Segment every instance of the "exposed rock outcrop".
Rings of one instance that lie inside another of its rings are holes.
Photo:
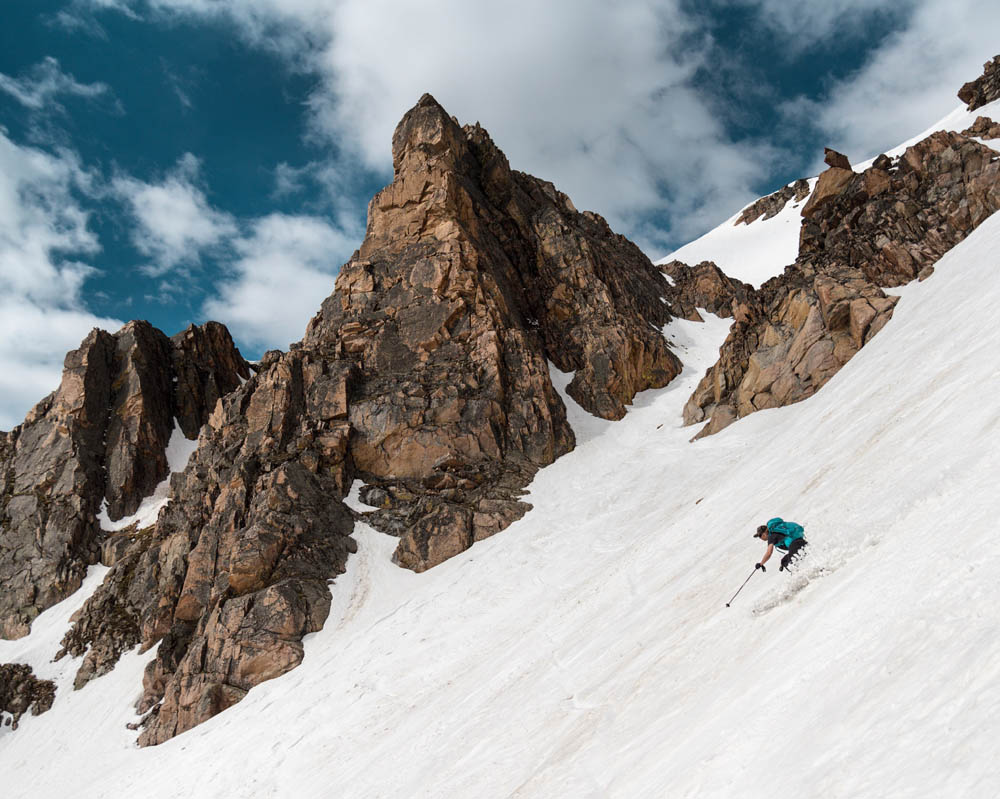
[[[67,354],[60,388],[37,405],[18,428],[0,436],[0,626],[0,638],[26,635],[36,615],[78,589],[88,565],[98,562],[103,537],[96,517],[105,500],[109,517],[115,520],[132,513],[168,472],[165,450],[177,416],[186,434],[194,438],[220,395],[233,389],[250,373],[224,327],[215,323],[189,329],[171,340],[146,322],[131,322],[115,335],[94,329],[77,350]]]
[[[708,371],[684,409],[686,423],[709,422],[698,435],[711,434],[753,411],[792,403],[812,395],[887,323],[896,300],[881,290],[927,275],[932,265],[1000,206],[1000,164],[994,151],[958,133],[938,132],[909,148],[895,164],[884,155],[860,175],[836,164],[823,173],[803,213],[799,257],[782,275],[767,282],[737,309],[734,325],[720,353],[720,360]]]
[[[251,687],[294,668],[303,658],[302,635],[320,629],[331,606],[328,582],[342,572],[353,543],[353,516],[341,502],[356,477],[368,483],[362,497],[377,508],[366,520],[401,539],[394,558],[402,566],[422,572],[506,527],[530,508],[518,499],[535,472],[574,446],[563,403],[550,380],[549,364],[576,373],[567,390],[583,407],[607,419],[620,418],[637,391],[665,385],[681,368],[659,331],[672,318],[662,298],[669,287],[661,274],[632,243],[613,233],[598,215],[578,212],[552,185],[513,170],[480,126],[461,127],[427,94],[401,121],[393,138],[394,181],[370,202],[366,240],[339,274],[335,289],[290,353],[268,352],[249,381],[224,396],[211,415],[185,472],[172,478],[170,503],[152,528],[122,535],[110,574],[84,607],[64,642],[64,653],[84,656],[76,686],[109,670],[127,648],[160,645],[144,676],[142,744],[158,744],[240,701]]]
[[[0,724],[10,726],[16,731],[20,719],[28,710],[34,715],[40,715],[51,708],[56,694],[56,688],[53,682],[35,677],[31,667],[23,664],[0,664]]]
[[[727,276],[714,262],[702,262],[693,267],[676,260],[660,265],[660,269],[671,278],[672,284],[665,292],[672,314],[691,321],[704,321],[697,309],[702,308],[720,317],[733,317],[736,309],[746,304],[754,291],[752,286]]]
[[[853,177],[854,173],[847,157],[826,147],[824,161],[828,164],[829,168],[820,174],[816,185],[801,212],[802,217],[809,219],[825,203],[840,194]]]
[[[985,116],[979,116],[972,126],[961,132],[963,135],[987,140],[1000,138],[1000,124]]]
[[[968,110],[972,111],[1000,98],[1000,55],[996,55],[992,60],[985,63],[983,75],[978,78],[963,85],[958,94],[959,99],[968,104]]]
[[[801,179],[787,185],[777,191],[758,200],[746,207],[733,225],[750,224],[761,217],[765,220],[772,218],[782,211],[789,201],[800,202],[810,194],[808,180]]]

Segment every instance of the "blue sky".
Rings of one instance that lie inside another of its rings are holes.
[[[332,286],[337,270],[363,239],[366,203],[391,177],[390,139],[395,122],[427,90],[463,122],[482,121],[515,167],[554,181],[581,208],[596,210],[656,258],[717,224],[755,197],[816,169],[825,144],[858,158],[875,154],[918,132],[958,104],[954,91],[1000,49],[1000,12],[993,3],[964,0],[837,0],[795,4],[777,0],[620,0],[556,0],[499,4],[436,0],[415,4],[386,0],[3,0],[0,23],[0,429],[9,429],[57,382],[63,357],[94,325],[113,329],[130,318],[146,318],[169,334],[212,317],[228,324],[248,358],[296,340]]]

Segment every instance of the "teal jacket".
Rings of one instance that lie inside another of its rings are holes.
[[[768,533],[768,543],[772,544],[782,549],[787,550],[793,541],[804,537],[804,528],[797,523],[785,521],[779,517],[770,519],[767,523]]]

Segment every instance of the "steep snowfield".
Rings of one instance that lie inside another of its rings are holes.
[[[758,288],[771,277],[781,273],[784,267],[794,262],[797,256],[802,207],[808,198],[799,202],[791,201],[776,215],[770,219],[759,218],[749,225],[735,223],[742,213],[742,209],[716,228],[657,262],[661,264],[676,260],[692,265],[708,260],[713,261],[728,275],[748,283]],[[810,190],[815,187],[816,178],[809,178]]]
[[[1000,511],[1000,368],[995,320],[1000,301],[1000,216],[995,216],[941,260],[929,281],[905,288],[892,322],[814,397],[798,405],[754,414],[709,439],[688,443],[694,429],[680,427],[680,409],[726,334],[726,321],[676,322],[668,330],[689,368],[666,390],[642,394],[624,421],[605,424],[571,407],[571,420],[581,432],[579,448],[538,474],[529,497],[536,508],[511,528],[425,574],[412,574],[390,565],[395,540],[358,525],[359,552],[333,586],[334,608],[324,630],[308,638],[302,667],[252,690],[243,703],[160,747],[137,750],[125,725],[147,655],[130,654],[118,670],[73,694],[63,684],[52,711],[0,736],[4,797],[731,797],[984,797],[1000,795],[1000,635],[1000,540],[994,530]],[[805,524],[811,549],[795,574],[756,573],[730,608],[724,606],[763,553],[752,528],[775,514]],[[62,631],[67,619],[50,611],[30,638]]]
[[[781,273],[786,265],[793,263],[797,255],[803,201],[799,203],[789,202],[779,214],[768,220],[761,218],[748,225],[734,225],[743,209],[708,233],[659,260],[659,265],[677,259],[692,266],[704,260],[712,260],[727,274],[759,288],[767,279]],[[898,157],[909,147],[939,130],[960,132],[970,127],[980,115],[1000,120],[1000,101],[996,101],[972,112],[967,111],[965,106],[960,106],[923,132],[886,152],[890,157]],[[854,170],[859,172],[870,167],[876,155],[868,160],[853,165]],[[1000,151],[1000,140],[989,140],[982,143]],[[816,177],[809,179],[810,189],[815,187]]]

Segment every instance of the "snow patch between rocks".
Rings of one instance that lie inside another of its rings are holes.
[[[190,457],[197,449],[198,440],[187,440],[175,418],[172,434],[165,451],[169,470],[168,476],[156,486],[152,494],[142,500],[141,504],[134,514],[115,521],[109,519],[107,509],[107,499],[103,500],[98,516],[101,529],[107,532],[119,531],[137,523],[139,530],[155,523],[161,509],[169,503],[170,474],[184,470]]]

